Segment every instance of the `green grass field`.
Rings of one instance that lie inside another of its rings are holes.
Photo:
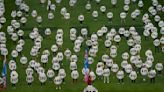
[[[68,2],[70,0],[63,0],[61,4],[57,6],[55,13],[55,18],[52,20],[48,20],[46,6],[41,7],[39,0],[24,0],[30,7],[30,12],[34,9],[38,10],[38,15],[40,15],[44,18],[40,28],[38,24],[33,17],[29,13],[28,21],[25,26],[20,27],[25,31],[25,38],[24,36],[25,42],[24,48],[22,54],[28,57],[28,61],[32,58],[29,53],[34,43],[31,40],[28,35],[33,27],[38,27],[40,32],[44,38],[42,45],[41,52],[46,48],[50,49],[52,44],[55,44],[55,40],[56,30],[61,27],[64,31],[64,43],[60,50],[61,51],[65,51],[67,47],[73,51],[73,44],[69,37],[69,30],[71,27],[75,27],[79,29],[86,26],[89,30],[90,35],[95,32],[99,29],[104,25],[108,26],[109,29],[113,27],[117,29],[122,26],[121,21],[119,16],[123,9],[123,4],[124,6],[123,0],[117,0],[119,2],[115,8],[113,8],[109,0],[104,0],[98,5],[92,0],[91,1],[92,6],[92,10],[99,10],[100,5],[105,5],[107,8],[107,12],[112,11],[114,15],[113,22],[112,24],[109,24],[105,14],[102,14],[100,11],[97,21],[94,20],[90,12],[85,11],[85,5],[87,0],[78,0],[77,4],[73,7],[69,7]],[[63,63],[63,67],[66,71],[67,75],[66,80],[66,84],[62,84],[62,90],[56,90],[53,81],[47,81],[45,86],[41,86],[38,78],[38,74],[34,73],[35,79],[31,86],[29,87],[26,82],[26,77],[25,70],[28,65],[24,66],[19,62],[20,56],[16,59],[17,65],[17,71],[19,75],[19,82],[14,89],[9,82],[10,72],[8,68],[8,75],[7,79],[8,79],[7,89],[2,92],[67,92],[65,91],[72,92],[82,92],[86,85],[83,80],[83,75],[81,74],[81,70],[83,67],[83,63],[85,47],[86,47],[84,42],[79,54],[78,52],[79,57],[78,64],[78,70],[80,74],[80,78],[79,78],[77,83],[75,84],[72,83],[72,79],[70,74],[71,72],[69,69],[69,62],[64,57]],[[161,76],[156,76],[156,84],[151,84],[148,78],[146,82],[142,82],[142,78],[139,74],[135,84],[132,84],[127,74],[125,78],[124,84],[116,84],[119,82],[114,74],[110,75],[110,84],[104,84],[102,80],[96,80],[93,85],[101,92],[164,92],[164,71]],[[143,30],[142,15],[146,12],[148,8],[151,4],[151,0],[143,0],[145,5],[140,15],[134,23],[130,16],[131,12],[137,8],[137,4],[130,4],[130,9],[128,13],[124,27],[128,29],[130,27],[134,24],[140,34],[142,34]],[[153,39],[149,39],[147,42],[142,35],[142,47],[141,56],[144,62],[145,58],[146,59],[145,55],[145,51],[150,48],[154,52],[155,62],[159,61],[164,64],[164,53],[160,52],[161,53],[155,53],[153,43]],[[14,0],[5,0],[6,11],[5,16],[7,18],[7,22],[4,26],[1,31],[6,31],[6,27],[10,24],[11,18],[10,14],[12,10],[19,8],[14,5]],[[99,51],[94,59],[95,61],[90,67],[94,70],[96,69],[96,65],[98,61],[104,53],[109,53],[109,49],[105,48],[104,44],[105,36],[99,40]],[[113,61],[120,65],[122,60],[121,55],[123,52],[128,51],[128,46],[125,38],[123,38],[118,47],[118,56]],[[64,20],[60,13],[60,9],[65,6],[68,10],[71,15],[71,20]],[[8,39],[7,46],[10,53],[15,48],[15,46],[7,34]],[[85,20],[82,26],[77,19],[79,14],[85,14]],[[44,29],[48,27],[52,29],[52,34],[48,37],[44,35]],[[45,69],[48,69],[51,65],[52,55],[50,55],[48,64]],[[163,20],[164,18],[164,12],[158,15],[160,15]],[[164,0],[157,0],[163,5],[164,5]],[[2,71],[2,62],[0,62],[0,71]],[[10,54],[7,57],[8,62],[11,58]],[[37,59],[37,62],[40,62],[40,55]],[[80,34],[80,29],[77,33]],[[52,0],[53,3],[56,0]]]

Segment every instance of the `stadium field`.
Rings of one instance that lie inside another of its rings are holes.
[[[130,3],[129,7],[130,7],[129,11],[127,12],[127,16],[124,23],[122,23],[120,18],[120,14],[123,10],[124,0],[117,0],[118,2],[114,8],[109,0],[101,0],[101,4],[97,4],[94,0],[77,0],[77,3],[72,7],[69,6],[69,0],[62,0],[61,4],[56,4],[55,0],[50,0],[56,5],[56,9],[54,13],[54,19],[50,20],[48,18],[47,3],[43,5],[40,4],[40,0],[24,0],[28,6],[29,5],[30,9],[29,13],[26,15],[27,19],[27,23],[25,25],[21,25],[21,29],[25,32],[23,38],[25,41],[25,45],[23,46],[23,50],[21,54],[27,57],[28,58],[28,62],[32,59],[34,59],[30,54],[30,51],[35,42],[29,38],[29,34],[35,26],[39,29],[39,32],[43,36],[42,47],[40,50],[41,53],[46,49],[51,50],[51,46],[56,43],[55,37],[57,33],[57,29],[63,29],[64,34],[63,35],[63,45],[59,49],[59,51],[64,52],[68,47],[72,52],[78,56],[78,60],[77,64],[78,68],[79,76],[77,83],[73,83],[71,76],[71,71],[69,67],[70,61],[66,59],[66,57],[62,60],[63,64],[61,67],[65,69],[67,75],[65,79],[65,83],[61,83],[61,90],[56,90],[56,86],[53,81],[46,80],[45,85],[41,85],[38,78],[38,74],[34,71],[34,81],[31,86],[28,86],[26,80],[26,69],[29,64],[23,65],[20,62],[21,55],[16,58],[17,68],[16,70],[19,75],[19,80],[15,87],[12,87],[12,84],[10,82],[10,71],[8,68],[7,75],[7,88],[2,90],[2,92],[82,92],[87,85],[84,81],[84,76],[81,72],[84,65],[84,56],[85,50],[87,46],[83,41],[81,49],[79,53],[73,52],[74,43],[70,39],[70,28],[77,28],[77,35],[81,35],[80,29],[84,27],[88,29],[88,38],[93,34],[91,33],[95,33],[103,26],[108,27],[109,32],[111,28],[115,28],[117,31],[121,27],[128,29],[133,26],[135,27],[137,32],[141,35],[141,43],[142,49],[140,53],[141,58],[144,63],[146,60],[145,52],[149,49],[152,50],[154,58],[153,68],[157,62],[164,64],[164,52],[160,51],[161,52],[155,52],[155,47],[153,44],[153,40],[151,37],[146,40],[143,34],[144,28],[144,24],[142,20],[143,15],[147,12],[152,3],[151,0],[143,0],[144,6],[141,10],[136,3]],[[157,74],[155,83],[150,83],[150,79],[147,77],[145,82],[143,82],[141,74],[137,73],[136,83],[131,83],[131,81],[128,74],[125,74],[124,83],[119,85],[117,78],[115,74],[111,72],[109,79],[109,84],[106,84],[101,80],[96,79],[93,83],[93,86],[98,89],[99,92],[164,92],[164,72],[160,75]],[[6,33],[7,41],[7,46],[9,53],[7,56],[7,62],[12,59],[11,51],[14,50],[17,44],[13,42],[7,32],[7,28],[11,23],[12,18],[11,15],[12,10],[17,10],[20,8],[15,5],[15,0],[4,0],[6,10],[4,15],[7,20],[3,27],[0,31]],[[98,61],[101,60],[101,56],[106,53],[106,54],[110,55],[110,49],[105,47],[104,43],[105,39],[105,35],[98,39],[99,47],[98,52],[94,58],[94,63],[89,66],[95,73],[96,67]],[[113,59],[121,68],[122,55],[125,51],[129,52],[129,47],[127,44],[127,39],[123,36],[118,46],[115,42],[114,45],[118,47],[117,57]],[[40,25],[36,21],[31,15],[32,10],[37,10],[38,14],[42,16],[43,21]],[[70,14],[70,19],[66,20],[60,13],[60,9],[65,6]],[[131,17],[131,13],[136,9],[140,9],[141,13],[134,21]],[[48,63],[45,68],[46,72],[50,68],[52,68],[52,64],[51,62],[53,57],[52,52],[49,52],[52,54],[47,58],[49,59]],[[110,23],[106,16],[106,12],[113,12],[113,16],[112,23]],[[100,13],[97,19],[92,18],[92,11],[96,10]],[[82,14],[86,17],[82,25],[78,20],[78,16]],[[84,8],[88,1],[90,1],[92,7],[90,11],[88,11]],[[50,36],[46,36],[44,32],[45,28],[50,28],[52,32]],[[107,8],[105,14],[100,12],[100,6],[105,5]],[[2,71],[3,63],[3,57],[1,54],[0,61],[0,71]],[[158,14],[161,18],[161,20],[164,20],[164,12],[161,12]],[[37,62],[40,62],[41,54],[40,53],[35,59]],[[157,26],[154,21],[153,16],[149,16],[155,26]],[[158,0],[160,4],[164,6],[164,0]],[[159,32],[161,28],[157,27]],[[161,35],[158,36],[161,37]]]

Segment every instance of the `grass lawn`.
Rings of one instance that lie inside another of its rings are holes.
[[[92,6],[92,10],[99,10],[100,5],[105,5],[107,8],[107,12],[111,11],[114,15],[112,22],[112,24],[108,23],[108,19],[106,18],[106,14],[99,12],[99,16],[96,22],[92,16],[92,12],[87,12],[85,9],[85,5],[88,0],[78,0],[77,4],[73,7],[69,7],[68,2],[70,0],[62,0],[62,3],[56,7],[56,11],[54,13],[56,17],[52,20],[48,20],[46,6],[42,7],[39,2],[41,0],[24,0],[30,7],[30,12],[34,9],[38,10],[38,15],[40,15],[44,18],[40,28],[38,24],[33,17],[29,13],[28,21],[25,26],[20,27],[25,31],[25,38],[24,36],[25,42],[24,48],[22,54],[26,56],[30,60],[32,58],[29,53],[31,49],[34,44],[28,35],[33,28],[34,27],[38,27],[40,32],[44,38],[42,45],[41,52],[46,48],[50,50],[52,44],[55,44],[56,29],[61,28],[64,30],[64,43],[60,50],[61,52],[65,51],[68,47],[73,53],[73,48],[74,44],[72,42],[69,38],[69,29],[72,27],[76,27],[78,30],[78,34],[80,34],[80,28],[87,27],[90,35],[95,32],[103,26],[107,25],[109,30],[113,27],[117,29],[122,26],[128,29],[130,27],[134,25],[139,33],[142,34],[143,30],[142,15],[146,12],[148,8],[151,4],[151,0],[143,0],[145,5],[142,11],[141,9],[141,14],[136,21],[133,21],[130,16],[131,12],[137,8],[137,4],[130,4],[130,9],[124,25],[121,25],[120,14],[123,10],[123,4],[124,6],[123,0],[118,0],[118,3],[114,9],[109,0],[101,0],[102,2],[98,5],[92,0],[91,1]],[[82,92],[86,85],[83,80],[83,76],[81,73],[83,66],[84,53],[86,45],[83,43],[80,53],[78,53],[79,58],[78,61],[78,70],[80,74],[80,78],[79,78],[77,83],[75,84],[72,83],[72,79],[70,74],[71,72],[69,68],[69,61],[64,58],[62,67],[66,70],[67,75],[66,80],[66,84],[62,84],[62,90],[56,90],[53,81],[47,81],[45,86],[41,86],[38,79],[38,74],[34,73],[35,79],[31,87],[27,86],[26,79],[25,69],[26,69],[28,65],[23,66],[19,61],[20,56],[16,59],[17,65],[17,71],[19,75],[19,82],[16,86],[16,88],[12,87],[9,81],[10,72],[8,68],[8,85],[6,90],[3,90],[3,92],[60,92]],[[146,82],[142,82],[142,78],[139,74],[135,84],[132,84],[127,74],[125,78],[124,84],[117,84],[118,82],[116,76],[113,74],[110,75],[110,84],[104,84],[102,80],[96,80],[93,85],[101,92],[164,92],[164,71],[161,76],[157,76],[155,85],[150,83],[148,78]],[[155,53],[153,43],[153,39],[145,40],[143,36],[142,37],[142,47],[141,56],[144,62],[145,58],[146,60],[145,53],[146,49],[151,49],[154,53],[155,61],[154,66],[158,60],[164,64],[164,53],[160,52],[161,53]],[[10,24],[11,18],[10,14],[13,9],[19,9],[14,4],[14,0],[5,0],[6,11],[5,16],[7,18],[7,22],[4,26],[1,31],[6,31],[6,27]],[[95,61],[90,67],[94,70],[96,69],[96,65],[98,61],[104,53],[109,54],[109,50],[104,47],[105,36],[99,40],[99,51],[94,59]],[[118,48],[118,55],[113,61],[120,65],[122,60],[121,55],[123,52],[128,51],[128,46],[124,37],[122,39]],[[59,10],[63,7],[67,7],[68,11],[71,15],[71,20],[65,20],[61,15]],[[8,35],[8,39],[7,46],[10,52],[15,48],[16,44],[13,43]],[[77,19],[79,14],[84,14],[85,18],[84,24],[82,26]],[[49,37],[44,35],[44,29],[48,27],[52,29],[52,33]],[[51,59],[52,61],[52,55],[50,55],[48,65],[46,66],[46,70],[52,66]],[[163,20],[164,18],[164,12],[158,15],[160,15]],[[164,0],[157,0],[163,5],[164,5]],[[8,62],[11,58],[10,54],[7,56]],[[40,63],[40,54],[36,61]],[[0,71],[2,71],[2,62],[0,62]],[[52,0],[53,3],[56,0]]]

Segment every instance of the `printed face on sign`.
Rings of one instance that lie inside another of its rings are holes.
[[[126,73],[130,73],[132,71],[132,67],[129,63],[125,68]]]
[[[88,62],[89,64],[93,64],[94,63],[94,59],[92,57],[88,57]]]
[[[108,59],[106,60],[106,64],[108,67],[112,67],[113,63],[113,60],[112,59]]]
[[[157,63],[155,66],[156,70],[161,71],[163,70],[163,64],[161,63]]]
[[[65,50],[64,54],[66,57],[70,57],[71,56],[71,52],[68,48],[67,50]]]
[[[26,80],[28,83],[32,83],[34,81],[34,77],[32,75],[28,75],[26,76]]]
[[[113,64],[112,68],[111,69],[112,72],[116,73],[119,69],[118,65],[117,64]]]
[[[91,4],[87,3],[89,4],[86,4],[85,8],[87,9],[85,10],[90,10],[91,8]]]
[[[42,55],[41,58],[41,62],[43,63],[47,63],[48,61],[48,56],[46,55]]]
[[[126,52],[122,54],[122,58],[126,60],[129,58],[129,54]]]
[[[62,82],[62,80],[60,76],[56,76],[58,77],[55,77],[54,82],[56,85],[60,85]]]
[[[49,78],[55,77],[54,76],[55,74],[53,70],[48,70],[47,75]]]
[[[54,62],[52,68],[55,70],[59,70],[60,68],[60,64],[56,62],[55,64]]]
[[[24,49],[23,48],[22,46],[18,44],[16,47],[16,49],[19,53],[20,52]]]
[[[41,73],[40,75],[39,73],[39,81],[43,83],[46,82],[47,78],[45,74]]]
[[[27,61],[27,57],[22,57],[21,56],[20,61],[22,64],[26,64],[28,60]]]
[[[79,75],[78,71],[74,70],[73,72],[72,70],[71,77],[74,79],[78,79]]]
[[[12,56],[12,57],[16,58],[18,56],[18,52],[15,50],[13,50],[11,54]]]
[[[2,48],[1,50],[1,54],[5,56],[8,55],[8,50],[6,48]]]
[[[111,52],[110,55],[113,59],[114,58],[117,56],[117,52]]]

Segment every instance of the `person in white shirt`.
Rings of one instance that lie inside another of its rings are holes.
[[[34,19],[35,18],[39,15],[38,14],[36,10],[32,10],[31,15]]]
[[[17,66],[15,61],[14,60],[10,60],[8,64],[9,66],[9,68],[11,71],[16,70]]]
[[[150,78],[150,82],[153,83],[155,83],[156,71],[154,70],[150,70],[148,73],[148,77]]]
[[[125,12],[128,13],[129,9],[129,5],[124,5],[124,7],[123,7]]]
[[[70,64],[70,70],[73,71],[73,70],[77,69],[77,65],[75,61],[71,61]]]
[[[107,15],[107,17],[109,21],[109,23],[112,23],[113,15],[114,17],[113,12],[108,12]]]
[[[119,69],[118,63],[117,65],[116,63],[112,65],[111,70],[115,75]]]
[[[55,75],[54,71],[50,68],[51,69],[48,69],[47,74],[48,80],[49,78],[50,82]]]
[[[16,10],[13,10],[11,13],[11,16],[14,20],[16,17]]]
[[[84,20],[84,15],[80,15],[79,14],[78,19],[80,22],[80,24],[82,24]]]
[[[63,61],[64,56],[62,52],[58,52],[56,56],[57,56],[58,59],[60,64],[63,65],[62,59]]]
[[[104,15],[106,11],[106,6],[100,6],[100,10]]]
[[[58,90],[59,89],[60,91],[61,87],[62,79],[60,76],[56,76],[54,80],[54,82],[56,85],[56,89]]]
[[[116,42],[116,45],[119,46],[119,41],[120,43],[121,39],[120,35],[115,35],[113,39],[114,39],[114,42]]]
[[[10,82],[11,82],[13,87],[15,87],[18,82],[18,73],[16,71],[12,71],[10,75]]]
[[[89,13],[92,7],[90,3],[89,2],[85,5],[85,8]]]
[[[12,56],[14,61],[16,61],[17,56],[18,58],[18,54],[17,50],[13,50],[11,53]]]
[[[40,27],[43,20],[42,16],[37,16],[36,19],[36,21],[39,25]]]
[[[112,3],[113,7],[115,7],[117,3],[117,0],[111,0],[111,5]]]
[[[98,11],[95,10],[92,12],[92,16],[94,19],[96,21],[99,15]]]
[[[27,21],[27,18],[25,17],[21,17],[20,22],[21,22],[24,27]]]
[[[64,15],[64,19],[69,20],[71,17],[70,13],[65,13]]]
[[[156,71],[157,69],[158,74],[162,74],[163,66],[163,64],[162,63],[158,63],[155,65]]]
[[[19,39],[23,39],[24,33],[24,31],[19,29],[17,32],[17,33],[19,37]]]
[[[87,28],[83,28],[81,29],[81,33],[83,37],[83,38],[87,39],[88,31],[88,29]]]
[[[48,62],[48,55],[41,55],[41,61],[43,65],[44,68]]]
[[[160,50],[160,40],[158,39],[154,39],[153,43],[155,47],[155,52],[158,52],[159,54]]]
[[[62,67],[61,69],[59,69],[58,77],[59,76],[60,76],[62,80],[63,83],[65,83],[66,72],[65,71]]]
[[[55,44],[51,46],[51,51],[53,52],[53,56],[56,56],[56,54],[58,50],[58,46]]]
[[[124,71],[123,70],[119,70],[116,75],[117,79],[118,79],[119,83],[123,83],[124,81],[123,82],[124,76]]]
[[[134,11],[133,13],[132,11],[131,16],[132,20],[133,18],[133,21],[134,23],[137,17]],[[133,25],[134,25],[134,24],[133,23]]]
[[[109,68],[110,70],[113,65],[113,59],[107,59],[105,62],[108,68]]]
[[[71,54],[71,50],[67,48],[64,53],[64,55],[67,57],[65,58],[69,60],[70,59],[72,52]]]
[[[28,84],[28,86],[31,86],[32,82],[34,81],[34,77],[31,75],[27,75],[26,78],[26,80]]]
[[[142,9],[144,5],[143,0],[139,0],[138,5],[138,7]]]
[[[97,66],[96,71],[97,76],[98,74],[98,79],[102,79],[103,77],[102,78],[103,74],[103,70],[102,66]]]
[[[125,23],[125,19],[127,16],[128,15],[124,12],[122,12],[120,13],[121,23]]]
[[[103,71],[104,81],[104,83],[109,83],[110,70],[109,69],[106,65]]]
[[[42,85],[40,86],[45,85],[45,83],[47,79],[47,78],[46,74],[41,72],[40,74],[39,72],[39,80],[41,84]]]
[[[17,11],[17,17],[20,19],[22,17],[23,13],[22,11]]]
[[[76,83],[78,78],[79,78],[79,74],[77,70],[76,69],[71,72],[71,76],[73,80],[73,83]]]
[[[132,83],[135,83],[136,78],[137,80],[137,75],[136,71],[131,71],[131,73],[129,75],[130,78]]]
[[[141,67],[140,72],[143,77],[143,81],[146,81],[146,77],[148,73],[148,68],[147,70],[146,66],[142,66],[142,69]]]
[[[56,61],[57,62],[55,62],[52,64],[52,68],[55,69],[53,70],[57,72],[60,68],[60,63]]]
[[[26,75],[32,75],[33,74],[33,70],[30,66],[30,64],[26,70]]]
[[[50,36],[51,34],[52,33],[50,28],[46,28],[44,32],[46,36]]]

